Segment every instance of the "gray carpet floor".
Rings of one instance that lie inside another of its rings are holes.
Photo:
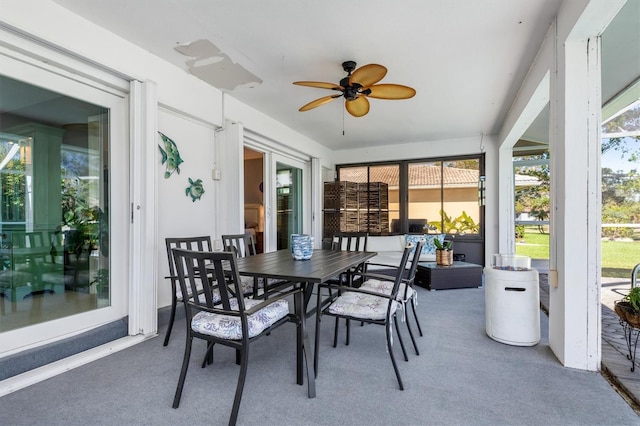
[[[409,362],[401,361],[399,344],[394,344],[406,390],[399,390],[385,346],[383,327],[371,325],[353,327],[351,345],[345,346],[342,338],[337,348],[332,348],[333,318],[323,321],[320,352],[320,369],[317,381],[317,399],[307,399],[307,387],[295,385],[294,356],[294,325],[287,324],[252,346],[248,375],[238,421],[242,425],[539,425],[639,425],[640,418],[599,373],[581,371],[562,367],[548,347],[548,318],[541,313],[542,341],[534,347],[508,346],[488,338],[485,332],[484,288],[428,292],[419,288],[418,309],[425,335],[418,340],[421,355],[410,352]],[[169,347],[162,347],[163,329],[159,337],[0,398],[0,425],[222,425],[228,422],[239,369],[235,364],[235,353],[227,348],[216,348],[214,364],[204,369],[198,368],[205,343],[196,342],[180,408],[171,408],[184,348],[184,323],[177,322]],[[405,327],[401,324],[405,343],[409,343]],[[308,328],[313,339],[314,323],[312,319]]]

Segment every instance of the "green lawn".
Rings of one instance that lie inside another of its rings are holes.
[[[640,242],[602,241],[602,276],[609,277],[630,278],[631,271],[634,266],[640,262]],[[527,230],[524,240],[516,243],[516,254],[528,256],[537,259],[549,259],[549,235],[540,233],[535,230]]]

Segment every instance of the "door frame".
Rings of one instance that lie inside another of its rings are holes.
[[[277,234],[275,217],[277,199],[276,198],[276,163],[280,162],[302,169],[302,233],[312,233],[312,194],[314,190],[311,180],[312,159],[307,154],[289,149],[278,143],[255,133],[248,129],[244,129],[244,146],[250,149],[263,154],[263,189],[264,211],[264,252],[277,250]]]
[[[0,334],[0,357],[72,336],[120,319],[129,315],[129,281],[128,268],[140,260],[138,254],[129,252],[128,236],[130,232],[129,203],[129,82],[119,76],[71,57],[62,57],[55,47],[43,45],[0,27],[0,35],[6,43],[0,47],[0,67],[3,75],[35,86],[39,86],[81,100],[109,108],[110,159],[110,245],[119,249],[111,251],[110,257],[111,301],[109,306],[5,332]],[[42,62],[42,58],[56,58],[49,63]]]

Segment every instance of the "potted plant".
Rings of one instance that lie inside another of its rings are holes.
[[[640,328],[640,287],[633,287],[629,293],[620,301],[616,302],[615,306],[615,310],[621,320],[625,321],[633,327]]]
[[[441,242],[438,238],[434,238],[433,242],[436,248],[436,264],[444,266],[449,266],[453,264],[453,258],[452,241],[445,240]]]

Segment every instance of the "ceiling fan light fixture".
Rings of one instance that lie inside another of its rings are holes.
[[[292,84],[341,91],[341,95],[326,96],[315,100],[301,107],[298,111],[307,111],[327,103],[338,97],[344,96],[346,110],[355,117],[365,116],[369,111],[369,102],[366,97],[382,99],[407,99],[412,97],[417,93],[414,89],[407,86],[392,84],[376,84],[386,75],[387,70],[384,66],[377,64],[369,64],[357,69],[356,61],[345,61],[342,65],[347,76],[341,79],[339,86],[332,83],[305,81],[296,82]]]

